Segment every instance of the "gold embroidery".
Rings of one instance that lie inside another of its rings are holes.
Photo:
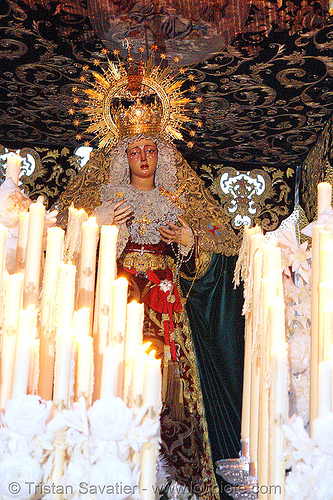
[[[167,261],[163,255],[155,255],[151,253],[143,253],[141,256],[139,252],[131,252],[126,254],[124,258],[120,258],[120,262],[124,268],[129,269],[134,269],[139,272],[145,272],[148,270],[166,269],[167,265]]]
[[[153,222],[153,221],[147,218],[146,216],[146,212],[144,212],[140,219],[137,219],[134,221],[140,224],[140,231],[141,235],[144,235],[146,231],[148,225]]]
[[[186,189],[186,184],[182,185],[173,193],[170,191],[161,186],[159,188],[161,194],[169,198],[171,202],[175,204],[178,208],[185,210],[186,209],[186,205],[179,200],[179,198]]]

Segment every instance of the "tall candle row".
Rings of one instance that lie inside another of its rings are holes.
[[[250,461],[250,470],[253,477],[258,476],[259,500],[284,498],[285,466],[283,460],[283,439],[282,425],[287,419],[288,409],[287,346],[285,340],[285,321],[279,249],[273,238],[266,243],[258,228],[245,229],[243,246],[247,251],[248,258],[246,264],[250,273],[245,281],[245,305],[244,309],[246,318],[244,384],[242,423],[242,442],[250,441],[246,447]],[[313,432],[313,424],[316,418],[333,409],[332,395],[333,379],[333,234],[330,224],[325,223],[326,217],[332,217],[331,203],[332,193],[331,184],[321,182],[318,186],[318,219],[312,226],[312,260],[311,311],[310,402],[310,436]],[[268,488],[260,489],[260,485],[280,485],[282,489]],[[324,211],[326,216],[322,217]]]
[[[318,184],[317,191],[318,201],[317,206],[318,220],[314,222],[312,229],[312,261],[311,306],[311,348],[310,371],[310,435],[312,435],[314,420],[326,412],[333,410],[332,401],[332,353],[333,337],[332,333],[333,319],[333,235],[330,225],[326,225],[322,217],[323,211],[330,215],[331,209],[332,188],[331,184],[324,182]]]
[[[69,406],[74,401],[84,397],[88,406],[101,396],[117,396],[136,411],[144,404],[147,408],[147,418],[157,419],[161,408],[161,365],[150,345],[142,345],[144,306],[133,301],[128,304],[128,281],[117,277],[116,251],[118,230],[115,226],[103,226],[100,231],[94,217],[89,217],[84,211],[69,207],[69,218],[66,232],[58,226],[45,228],[45,209],[42,199],[30,205],[29,211],[20,213],[18,227],[18,243],[16,257],[16,274],[9,275],[5,269],[5,261],[7,229],[0,225],[0,288],[0,318],[2,329],[0,376],[0,408],[4,409],[8,400],[18,394],[38,394],[44,399],[53,400],[56,411]],[[157,444],[146,446],[141,457],[142,470],[141,491],[144,500],[150,500],[152,490],[151,486],[155,481],[155,467],[157,455]],[[52,475],[60,484],[64,461],[63,449],[58,449],[56,455],[56,462]],[[20,167],[20,162],[15,158],[8,165],[7,178],[12,177],[17,186]],[[96,260],[97,253],[99,257],[98,266]]]
[[[275,240],[266,242],[260,228],[245,229],[243,245],[247,248],[247,262],[243,262],[249,268],[249,276],[245,283],[245,352],[242,421],[241,433],[243,452],[250,459],[250,473],[254,480],[258,478],[260,500],[283,498],[284,493],[285,475],[283,455],[283,443],[282,424],[286,421],[288,385],[287,378],[287,354],[285,338],[284,313],[284,305],[282,289],[282,275],[280,259],[280,251]],[[276,498],[272,490],[266,487],[271,484],[278,485]]]
[[[95,302],[95,275],[98,234],[98,227],[93,217],[82,223],[82,243],[89,247],[80,253],[79,262],[84,262],[77,280],[77,268],[70,262],[63,262],[64,232],[60,227],[52,227],[47,230],[47,238],[42,280],[40,266],[42,251],[39,244],[31,254],[35,256],[35,262],[31,262],[30,268],[35,270],[34,284],[42,281],[40,300],[34,286],[32,291],[35,296],[29,295],[28,305],[24,305],[26,277],[24,267],[21,272],[11,276],[6,273],[4,283],[3,326],[4,333],[3,342],[4,350],[13,352],[2,363],[3,381],[1,407],[11,397],[12,383],[6,383],[6,377],[12,377],[13,370],[8,368],[8,363],[14,363],[17,329],[17,319],[20,313],[30,310],[39,311],[39,368],[38,393],[45,399],[52,399],[52,394],[57,402],[61,401],[68,405],[73,396],[73,381],[72,366],[75,358],[78,364],[76,372],[81,384],[84,377],[83,373],[93,373],[90,364],[101,377],[95,381],[94,396],[89,391],[87,381],[85,390],[79,389],[79,393],[84,393],[88,400],[97,399],[102,393],[123,398],[128,404],[133,405],[143,401],[143,375],[138,377],[136,367],[142,360],[143,353],[140,348],[142,344],[143,305],[135,302],[127,304],[128,284],[124,278],[116,278],[116,246],[118,229],[111,226],[104,226],[101,231],[100,266],[97,281],[96,301]],[[42,225],[35,222],[40,220],[41,211],[32,209],[29,216],[33,229],[31,233],[35,239],[37,225],[41,231]],[[0,228],[0,235],[5,243],[6,229]],[[95,308],[94,332],[92,328],[92,315],[90,311]],[[66,378],[72,380],[65,391],[63,384]],[[3,244],[2,259],[2,269],[4,268],[5,244]],[[87,369],[79,368],[86,363]],[[86,227],[88,236],[83,235]],[[106,267],[105,273],[103,263]]]

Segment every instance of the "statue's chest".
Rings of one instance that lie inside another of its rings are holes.
[[[162,226],[166,226],[168,222],[177,223],[177,208],[173,206],[171,202],[161,195],[159,196],[145,196],[133,198],[125,196],[133,211],[133,216],[131,220],[128,224],[131,240],[137,243],[158,243],[160,240],[160,235],[158,228]]]

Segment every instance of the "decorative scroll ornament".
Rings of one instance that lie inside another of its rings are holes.
[[[192,120],[184,113],[184,108],[191,100],[185,96],[181,88],[185,80],[176,80],[173,74],[173,65],[165,68],[160,65],[154,65],[151,57],[145,64],[141,59],[137,64],[129,53],[127,65],[118,59],[118,63],[108,60],[106,68],[102,68],[103,74],[91,70],[94,80],[92,88],[82,89],[87,98],[83,112],[87,114],[90,122],[87,133],[92,133],[99,138],[99,148],[112,148],[119,140],[141,134],[145,134],[151,137],[159,136],[168,140],[176,139],[180,140],[184,137],[180,131],[182,124]],[[95,60],[95,65],[101,65],[100,60]],[[185,73],[185,70],[180,70],[178,74]],[[78,91],[77,87],[73,87],[73,92]],[[80,79],[86,81],[86,75]],[[118,51],[114,51],[114,55],[118,55]]]
[[[233,227],[238,228],[244,225],[251,226],[261,212],[266,200],[270,194],[272,182],[270,176],[262,170],[255,170],[248,172],[241,172],[229,167],[221,168],[218,178],[215,182],[224,209],[232,220]]]

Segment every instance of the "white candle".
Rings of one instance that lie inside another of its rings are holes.
[[[20,337],[16,347],[15,362],[14,366],[13,383],[12,398],[20,394],[27,394],[29,375],[30,352],[32,343],[32,339],[28,336],[28,338]]]
[[[142,500],[155,500],[154,488],[156,481],[156,464],[158,452],[158,443],[154,442],[155,443],[146,443],[143,448],[141,456],[140,465],[141,472],[139,488]]]
[[[330,303],[323,311],[323,335],[324,339],[323,341],[324,349],[324,353],[323,360],[332,362],[331,354],[333,343],[333,303]]]
[[[109,226],[105,225],[101,229],[99,248],[99,258],[94,316],[94,357],[95,375],[94,398],[98,400],[101,384],[103,357],[104,351],[110,340],[111,328],[112,304],[112,284],[116,277],[116,249],[118,230],[117,226]]]
[[[4,225],[0,223],[0,297],[2,296],[3,288],[3,283],[5,267],[6,255],[6,247],[7,233],[7,229]]]
[[[65,237],[64,252],[64,261],[67,262],[69,261],[75,263],[73,264],[78,265],[78,260],[79,254],[78,250],[81,246],[82,230],[82,223],[86,221],[88,217],[87,213],[82,209],[78,210],[74,208],[73,204],[69,207],[68,216],[68,221],[66,233]]]
[[[33,340],[36,336],[37,326],[37,322],[38,310],[31,304],[27,309],[19,311],[18,318],[18,336],[23,338],[29,336]]]
[[[51,319],[51,313],[54,302],[58,272],[58,266],[62,260],[63,255],[64,237],[64,230],[59,227],[50,227],[47,231],[47,238],[46,253],[44,269],[42,294],[41,315],[41,324],[42,330],[47,330]]]
[[[112,284],[116,277],[116,249],[118,230],[117,226],[102,226],[101,231],[99,251],[99,261],[97,283],[95,310],[96,325],[95,329],[99,353],[102,352],[104,348],[107,344],[107,340],[110,333],[111,303],[112,305]]]
[[[72,396],[74,369],[74,336],[69,328],[58,331],[56,342],[55,372],[54,377],[54,391],[53,400],[55,405],[62,404],[65,406],[69,405]]]
[[[317,194],[318,198],[317,205],[317,210],[318,216],[328,208],[331,206],[332,188],[331,184],[326,182],[322,182],[317,185]]]
[[[151,418],[158,417],[161,407],[161,360],[155,358],[156,351],[152,350],[149,354],[145,356],[144,371],[145,369],[144,380],[144,387],[143,398],[144,404],[146,404],[151,414]]]
[[[42,244],[43,230],[44,226],[45,208],[43,204],[39,202],[35,202],[30,205],[29,210],[30,215],[29,220],[28,239],[26,251],[26,261],[24,278],[23,301],[24,309],[31,304],[37,305],[39,293],[40,273],[41,266]]]
[[[242,441],[250,438],[250,424],[251,402],[251,383],[252,373],[251,375],[252,367],[252,359],[253,355],[252,350],[253,345],[252,330],[250,322],[246,320],[245,327],[244,359],[243,382],[242,414],[241,417],[241,437]]]
[[[6,175],[6,179],[11,178],[14,182],[16,186],[18,186],[20,170],[21,170],[21,166],[22,158],[18,155],[14,153],[10,153],[7,158]]]
[[[285,486],[285,477],[286,473],[285,469],[284,450],[284,434],[281,426],[286,423],[287,419],[288,397],[288,380],[287,357],[287,347],[285,342],[282,342],[280,346],[275,345],[272,355],[272,369],[273,373],[272,378],[271,397],[270,434],[271,438],[270,443],[269,483],[276,485],[270,494],[269,498],[272,500],[277,500],[284,498]]]
[[[125,278],[119,278],[112,282],[112,308],[111,331],[111,344],[117,344],[121,343],[124,345],[126,326],[127,304],[128,283]]]
[[[59,277],[58,310],[58,328],[71,328],[72,324],[74,309],[75,287],[75,280],[76,268],[73,264],[69,263],[62,263],[62,262],[58,265]]]
[[[270,352],[271,366],[270,387],[269,430],[272,441],[272,445],[269,449],[269,461],[268,465],[269,479],[269,484],[279,485],[284,492],[285,478],[285,472],[283,452],[283,436],[282,425],[287,420],[288,384],[287,361],[287,346],[285,340],[285,307],[283,297],[279,297],[269,306],[269,333],[271,341],[271,348]],[[269,498],[276,499],[279,497],[273,493]],[[281,493],[278,491],[280,498]]]
[[[100,395],[101,398],[106,397],[112,397],[117,396],[117,386],[118,372],[117,351],[115,346],[111,345],[105,348],[103,356]]]
[[[23,274],[21,273],[10,275],[6,274],[4,281],[4,321],[5,333],[13,333],[17,329],[18,321],[18,314],[21,307],[22,301],[22,294]]]
[[[262,232],[259,227],[259,232],[258,230],[253,234],[251,236],[250,245],[250,249],[252,258],[253,260],[254,255],[257,250],[262,251],[265,238]]]
[[[57,292],[57,284],[59,273],[58,267],[63,257],[64,239],[64,231],[59,227],[52,227],[47,230],[46,256],[45,261],[42,290],[41,309],[40,321],[41,325],[40,344],[39,368],[40,376],[38,384],[38,393],[43,399],[52,400],[54,360],[55,355],[53,338],[54,336],[53,330],[55,325],[55,321]]]
[[[124,385],[124,391],[123,398],[126,403],[129,397],[129,391],[132,375],[132,361],[133,357],[142,344],[143,337],[142,333],[144,316],[144,305],[136,302],[137,301],[132,301],[127,306],[126,336],[125,337],[125,362]]]
[[[325,311],[329,310],[329,307],[332,302],[333,298],[333,279],[329,280],[323,281],[319,284],[319,304],[318,327],[318,364],[325,359],[325,354],[330,346],[331,345],[327,345],[328,337],[329,332],[327,331],[330,326],[329,323],[329,318],[325,313]]]
[[[263,269],[264,273],[264,277],[271,275],[275,270],[280,268],[280,250],[277,246],[277,241],[276,237],[272,237],[269,241],[265,241],[263,245],[264,259],[264,267]]]
[[[117,396],[122,398],[123,394],[124,362],[125,358],[125,341],[126,325],[127,303],[128,281],[124,278],[119,278],[112,282],[112,306],[111,329],[111,338],[110,342],[116,349],[116,356],[118,367],[117,374],[118,372],[117,381]]]
[[[118,227],[106,225],[101,227],[100,246],[100,257],[101,255],[100,264],[102,273],[101,278],[103,280],[104,273],[112,281],[116,279],[116,263],[117,249]]]
[[[91,311],[93,311],[93,304],[95,283],[96,260],[98,237],[98,226],[94,217],[91,217],[82,224],[82,242],[79,262],[78,293],[78,308],[80,309],[86,307]]]
[[[18,229],[18,236],[16,253],[15,270],[16,272],[20,272],[25,268],[26,252],[27,244],[28,240],[29,220],[30,215],[29,212],[20,212],[19,216]]]
[[[54,459],[54,463],[51,475],[51,480],[53,485],[61,485],[64,471],[64,467],[66,451],[64,446],[61,444],[55,446]],[[53,500],[63,500],[63,495],[60,493],[56,493],[52,495]],[[59,491],[59,488],[56,488],[56,491]]]
[[[330,231],[322,230],[319,235],[320,239],[320,281],[327,280],[333,280],[333,239]],[[328,232],[328,237],[326,236]]]
[[[93,381],[93,338],[90,336],[81,336],[81,338],[77,339],[78,345],[77,365],[76,376],[76,393],[77,399],[83,395],[90,404],[91,400]]]
[[[319,363],[319,377],[318,408],[318,415],[319,417],[331,411],[332,411],[332,365],[330,361],[323,361]]]
[[[16,338],[16,334],[8,335],[9,334],[4,334],[2,342],[1,369],[0,399],[0,408],[4,409],[7,402],[11,399],[12,393],[12,389],[13,377],[15,362]]]
[[[90,312],[89,308],[83,308],[76,311],[74,313],[74,320],[73,318],[75,336],[78,341],[81,338],[89,336],[90,326],[89,322],[90,320]]]
[[[261,324],[260,317],[260,307],[262,267],[263,253],[260,249],[254,252],[253,261],[253,284],[252,307],[252,321],[253,343],[253,353],[251,363],[251,400],[252,402],[250,410],[250,461],[256,465],[258,458],[258,441],[259,419],[259,388],[260,366],[259,350],[260,342],[260,328]]]
[[[143,402],[144,387],[145,377],[145,360],[147,356],[145,352],[151,344],[150,342],[146,342],[146,343],[142,345],[132,358],[132,373],[131,386],[129,392],[129,406],[134,407],[138,407],[142,406]]]
[[[50,400],[52,399],[54,372],[54,362],[55,356],[53,336],[52,331],[54,327],[54,320],[57,283],[58,277],[58,267],[63,255],[64,235],[64,231],[58,227],[52,227],[47,230],[46,256],[45,260],[43,281],[41,307],[41,328],[40,345],[39,368],[40,377],[38,383],[38,393],[43,399]]]
[[[321,253],[320,244],[320,232],[325,229],[325,225],[317,223],[313,225],[312,248],[312,272],[311,295],[311,351],[310,368],[310,436],[312,436],[313,428],[313,422],[318,416],[318,374],[319,352],[319,293],[320,271],[320,257]]]
[[[267,382],[268,378],[271,348],[271,341],[269,333],[269,306],[275,301],[278,294],[278,282],[277,269],[273,269],[275,273],[270,276],[262,279],[262,294],[260,298],[262,306],[261,342],[260,388],[259,415],[258,455],[258,477],[259,485],[268,485],[269,463],[269,390]],[[267,498],[261,492],[260,500]],[[264,259],[267,253],[264,250]]]
[[[37,394],[41,396],[38,390],[39,372],[39,361],[40,343],[40,339],[35,339],[30,346],[30,359],[29,366],[28,389],[28,394]],[[52,392],[48,399],[48,400],[52,400]],[[53,372],[52,374],[52,383],[53,381]]]

